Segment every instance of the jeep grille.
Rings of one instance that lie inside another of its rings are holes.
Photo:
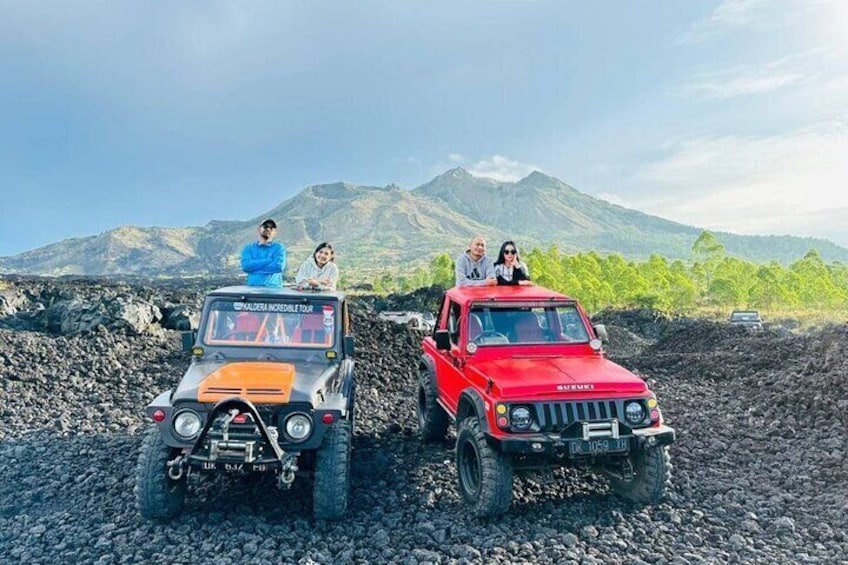
[[[609,420],[615,418],[621,420],[624,412],[623,408],[624,400],[606,400],[602,401],[584,401],[546,402],[534,403],[539,425],[543,432],[560,432],[572,423],[580,421],[592,421]]]

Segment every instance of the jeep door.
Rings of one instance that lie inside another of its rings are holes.
[[[436,365],[436,376],[438,387],[440,391],[440,399],[451,414],[455,416],[458,403],[458,397],[464,386],[464,378],[461,367],[464,360],[460,348],[461,318],[461,309],[459,304],[446,297],[444,302],[437,329],[447,329],[450,337],[450,350],[444,350],[434,349],[433,357]]]

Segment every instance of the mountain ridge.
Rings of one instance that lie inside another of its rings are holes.
[[[13,256],[0,257],[0,272],[36,275],[101,275],[124,274],[173,276],[238,273],[240,248],[256,238],[256,225],[268,216],[278,220],[278,238],[289,250],[288,272],[293,272],[319,242],[330,241],[336,249],[339,260],[346,268],[371,270],[393,265],[420,264],[445,251],[458,254],[473,235],[483,234],[489,239],[492,254],[501,240],[514,239],[524,249],[556,245],[564,252],[592,251],[620,254],[630,259],[641,259],[655,253],[674,259],[686,259],[702,228],[690,226],[613,204],[581,192],[562,181],[537,170],[512,183],[476,176],[457,166],[408,191],[392,183],[383,187],[340,182],[311,185],[269,210],[245,220],[211,220],[202,226],[176,227],[150,227],[122,226],[97,235],[63,240]],[[714,231],[731,255],[757,262],[776,260],[784,264],[800,258],[812,247],[827,261],[848,261],[848,250],[827,240],[789,236],[749,236]]]

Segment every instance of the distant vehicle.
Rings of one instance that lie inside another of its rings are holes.
[[[754,310],[734,310],[731,314],[729,322],[730,324],[745,327],[753,331],[763,331],[763,321],[758,311]]]
[[[656,398],[643,379],[604,357],[601,344],[607,335],[605,326],[592,326],[583,309],[573,298],[536,286],[456,287],[446,292],[434,333],[423,339],[419,371],[417,414],[421,439],[428,441],[443,441],[451,424],[457,426],[455,456],[460,494],[477,516],[490,517],[506,512],[512,499],[514,472],[534,470],[550,475],[554,468],[568,466],[598,470],[609,477],[613,492],[643,505],[661,500],[670,477],[670,460],[667,446],[675,440],[675,430],[664,424]]]
[[[305,292],[289,289],[239,286],[217,289],[206,296],[198,332],[185,332],[183,347],[193,353],[192,362],[176,388],[159,394],[144,410],[153,423],[139,453],[136,477],[137,506],[144,518],[169,520],[181,510],[190,476],[223,473],[238,475],[274,474],[278,488],[289,489],[297,476],[312,478],[314,517],[321,519],[338,519],[346,512],[349,498],[349,474],[354,415],[354,339],[344,292]]]
[[[405,325],[411,329],[419,330],[428,332],[432,331],[435,325],[435,318],[430,312],[422,313],[410,311],[385,311],[378,314],[378,318],[384,320]]]

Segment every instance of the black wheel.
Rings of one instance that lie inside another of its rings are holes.
[[[631,480],[625,480],[615,477],[610,477],[611,486],[614,492],[627,499],[640,504],[650,504],[658,502],[664,495],[666,486],[670,481],[671,466],[669,453],[666,447],[653,447],[632,455],[631,462],[633,466],[634,476]]]
[[[450,422],[447,414],[437,401],[438,393],[434,377],[431,371],[425,367],[420,372],[418,388],[418,394],[417,413],[420,437],[426,441],[439,441],[445,439]]]
[[[186,476],[178,480],[174,480],[169,477],[166,463],[178,455],[180,450],[171,448],[164,443],[158,429],[154,427],[149,429],[142,443],[137,463],[135,492],[137,508],[144,518],[159,520],[167,520],[178,514],[182,508],[186,491]]]
[[[480,517],[492,517],[506,512],[511,502],[513,486],[513,471],[511,463],[500,453],[489,447],[476,417],[471,417],[463,420],[459,425],[456,446],[456,460],[460,494],[471,507],[474,514]]]
[[[322,444],[316,452],[313,497],[313,511],[315,519],[324,519],[331,520],[340,518],[346,512],[348,504],[350,485],[351,426],[349,421],[341,420],[331,426],[324,435]]]

